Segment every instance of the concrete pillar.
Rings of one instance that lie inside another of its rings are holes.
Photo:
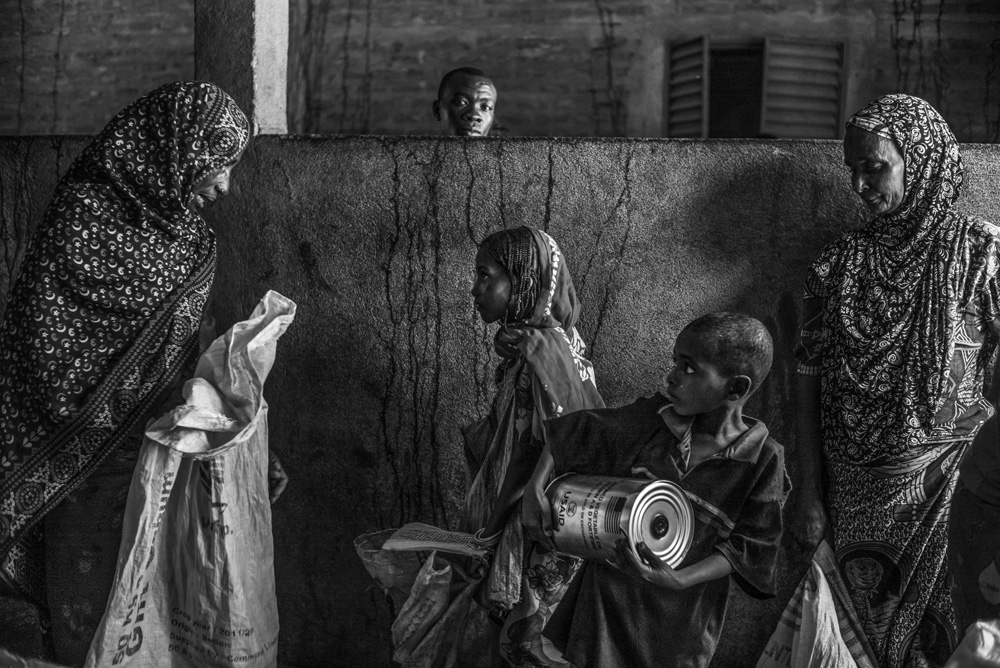
[[[195,79],[213,82],[228,92],[258,127],[261,134],[287,134],[287,60],[288,52],[289,0],[195,0]]]

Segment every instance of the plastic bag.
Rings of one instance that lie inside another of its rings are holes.
[[[417,553],[412,551],[391,551],[382,549],[383,544],[397,530],[389,529],[360,536],[354,541],[356,551],[369,574],[376,582],[380,588],[392,601],[394,613],[400,609],[410,594],[411,589],[422,566],[422,562]]]
[[[871,654],[838,571],[832,549],[824,540],[818,547],[811,562],[809,571],[803,577],[757,663],[757,668],[875,668],[876,664],[871,658]]]
[[[456,661],[470,611],[472,595],[478,583],[479,579],[467,580],[461,577],[453,578],[453,566],[445,559],[439,559],[437,552],[431,554],[424,563],[411,590],[411,595],[404,604],[392,626],[394,649],[393,660],[408,667],[452,666]]]
[[[470,650],[466,630],[472,616],[472,595],[482,579],[482,569],[475,569],[475,559],[433,551],[382,549],[382,544],[397,530],[391,529],[357,537],[355,547],[367,570],[398,611],[391,629],[394,649],[393,660],[405,668],[451,668],[462,654],[471,665],[481,663],[480,651]],[[472,636],[479,637],[482,630],[476,629]]]
[[[26,657],[15,654],[3,648],[0,648],[0,668],[67,668],[59,664],[52,663],[44,660]]]
[[[263,383],[274,361],[276,342],[294,318],[295,303],[270,290],[249,317],[212,343],[199,360],[194,376],[184,387],[185,402],[148,426],[128,496],[114,589],[88,655],[86,667],[163,668],[227,667],[258,668],[276,666],[278,622],[274,583],[270,504],[268,500],[267,405],[262,395]]]
[[[945,664],[945,668],[1000,668],[1000,620],[992,619],[990,620],[978,620],[975,624],[970,625],[957,649]]]

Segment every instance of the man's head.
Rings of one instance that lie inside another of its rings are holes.
[[[673,402],[676,410],[682,414],[698,414],[713,411],[727,404],[740,405],[759,387],[770,370],[773,354],[773,344],[769,332],[760,321],[748,315],[731,312],[716,312],[699,317],[687,325],[678,336],[674,349],[675,367],[668,378],[667,395]]]
[[[484,72],[475,68],[463,67],[448,72],[442,79],[439,87],[437,99],[433,102],[433,113],[441,125],[442,134],[458,136],[487,136],[493,126],[497,92],[492,82]]]

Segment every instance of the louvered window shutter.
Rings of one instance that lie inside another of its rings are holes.
[[[668,137],[679,137],[702,138],[707,137],[709,116],[708,102],[709,88],[709,39],[704,36],[688,41],[671,44],[669,51],[667,96],[666,105],[667,111],[664,135]]]
[[[842,43],[767,39],[765,44],[761,120],[761,134],[783,138],[813,138],[834,139],[842,137],[842,103],[844,51]]]

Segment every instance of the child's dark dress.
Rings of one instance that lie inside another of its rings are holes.
[[[639,476],[676,481],[689,495],[696,519],[693,543],[679,570],[719,551],[733,564],[732,576],[749,595],[759,598],[774,596],[776,560],[782,527],[781,510],[791,486],[784,468],[783,447],[770,438],[766,428],[760,421],[744,418],[750,428],[725,450],[687,472],[691,419],[675,415],[662,394],[620,408],[582,411],[549,422],[548,434],[556,464],[556,475],[569,472],[630,477]],[[709,665],[720,635],[726,609],[730,577],[721,578],[677,592],[654,587],[601,562],[587,560],[543,632],[579,668],[701,667]]]

